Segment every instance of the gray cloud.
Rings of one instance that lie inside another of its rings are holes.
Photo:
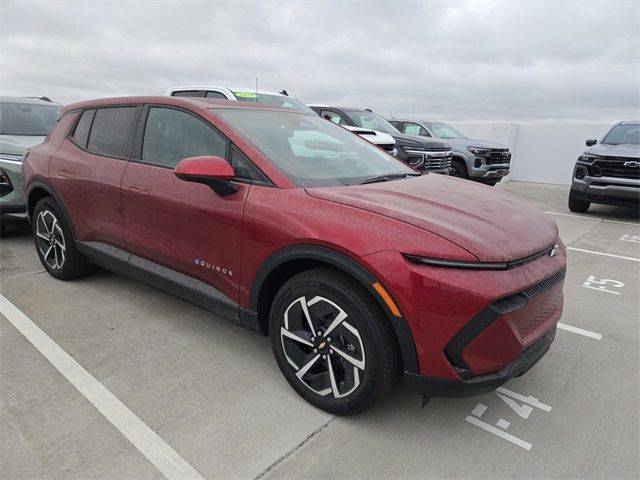
[[[85,1],[5,2],[1,5],[0,90],[9,95],[47,95],[64,103],[95,97],[163,93],[168,86],[191,83],[209,83],[252,87],[258,75],[261,88],[275,90],[284,88],[304,101],[372,108],[384,114],[420,114],[434,119],[465,120],[542,121],[563,120],[610,121],[640,117],[640,2],[513,1],[473,2],[336,2],[332,1],[248,2]]]

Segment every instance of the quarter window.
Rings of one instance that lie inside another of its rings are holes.
[[[159,107],[150,107],[145,128],[142,152],[142,161],[150,164],[172,168],[176,166],[179,161],[185,158],[210,155],[226,158],[227,143],[226,139],[203,121],[188,113],[174,109]]]
[[[73,133],[72,138],[76,144],[84,148],[86,148],[92,121],[96,110],[91,110],[86,110],[82,113],[80,118],[75,128]]]
[[[128,143],[137,108],[135,105],[130,107],[116,107],[100,108],[96,110],[89,136],[87,149],[96,154],[117,157],[125,158],[129,156]]]

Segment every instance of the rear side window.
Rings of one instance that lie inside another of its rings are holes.
[[[80,118],[77,124],[71,137],[75,143],[83,148],[86,148],[92,121],[96,110],[86,110],[82,113]]]
[[[203,92],[195,90],[191,90],[187,91],[183,91],[176,91],[171,93],[171,96],[180,97],[200,97],[204,96],[202,94]]]
[[[88,141],[87,149],[96,154],[110,156],[127,158],[129,154],[128,149],[128,143],[137,107],[133,106],[131,107],[117,107],[101,108],[96,110]]]
[[[148,115],[144,135],[141,160],[146,163],[171,168],[175,167],[180,160],[190,157],[211,155],[226,158],[227,142],[224,137],[203,121],[190,114],[179,110],[161,107],[150,107]]]
[[[223,94],[219,92],[215,91],[207,91],[205,96],[206,98],[223,99],[227,99],[227,97]]]

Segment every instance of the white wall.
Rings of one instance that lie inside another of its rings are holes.
[[[511,175],[504,180],[525,181],[569,185],[570,183],[574,164],[577,158],[586,148],[585,141],[590,138],[600,138],[611,128],[612,124],[560,124],[498,123],[467,123],[449,122],[468,137],[498,142],[509,146],[512,153]]]

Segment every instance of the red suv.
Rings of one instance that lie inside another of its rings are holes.
[[[345,415],[366,409],[391,389],[402,371],[408,386],[426,396],[460,396],[488,392],[514,376],[524,373],[544,355],[552,342],[562,309],[566,255],[554,221],[505,192],[439,175],[423,175],[354,134],[315,115],[245,103],[174,97],[134,97],[91,101],[69,105],[44,143],[30,151],[24,163],[25,189],[37,252],[45,268],[56,278],[67,280],[85,275],[96,265],[149,282],[263,335],[270,335],[275,359],[288,382],[307,401],[329,412]]]

